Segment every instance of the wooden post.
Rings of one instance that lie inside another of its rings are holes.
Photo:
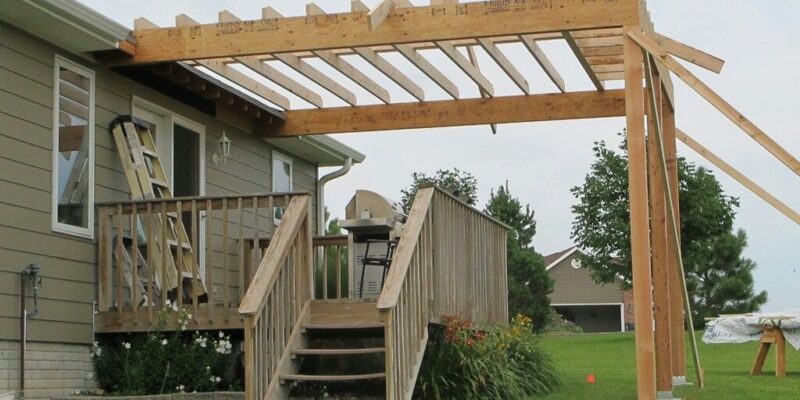
[[[671,333],[672,371],[675,383],[686,383],[685,334],[684,329],[685,325],[683,312],[684,308],[681,286],[680,271],[673,242],[668,239],[667,263],[669,270],[669,292]],[[677,223],[680,224],[679,187],[676,142],[676,127],[674,110],[666,99],[662,99],[662,129],[664,145],[666,156],[666,166],[670,182],[670,187],[674,188],[671,193],[673,208]],[[668,226],[672,221],[667,221]]]
[[[672,362],[671,343],[669,267],[667,263],[667,225],[665,197],[666,193],[662,178],[662,166],[659,154],[659,144],[657,132],[657,117],[649,114],[648,122],[647,158],[649,167],[648,183],[650,198],[650,237],[652,249],[651,255],[655,322],[656,376],[657,392],[671,394],[672,388]],[[660,102],[661,95],[659,76],[654,71],[655,79],[648,91],[654,91],[654,95],[648,97],[648,102],[653,96]]]
[[[650,256],[649,222],[647,182],[647,171],[644,129],[644,120],[643,53],[640,47],[626,35],[623,40],[623,49],[625,65],[625,81],[627,140],[629,163],[629,194],[631,226],[631,258],[633,277],[637,379],[638,400],[652,400],[656,398],[656,386],[652,302]],[[623,30],[640,29],[637,25]]]

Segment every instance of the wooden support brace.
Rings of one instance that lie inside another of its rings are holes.
[[[479,68],[478,61],[476,55],[472,46],[468,46],[467,48],[469,60],[477,68]],[[489,125],[493,134],[497,134],[497,125],[493,123]],[[480,94],[482,98],[490,97],[484,90],[480,89]]]
[[[671,54],[677,57],[718,74],[720,73],[724,65],[725,61],[719,58],[658,33],[654,33],[658,44]]]
[[[681,130],[679,128],[676,132],[676,138],[710,162],[753,193],[769,204],[781,213],[796,223],[800,225],[800,214],[778,199],[718,156],[703,146]]]
[[[800,162],[786,150],[764,132],[735,109],[726,101],[698,78],[679,63],[671,56],[653,39],[638,31],[631,30],[626,34],[634,40],[645,50],[662,63],[671,71],[684,81],[693,89],[744,131],[796,174],[800,177]]]

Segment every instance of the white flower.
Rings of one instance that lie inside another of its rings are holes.
[[[176,386],[176,390],[181,391],[179,392],[184,393],[185,389],[185,386],[181,384],[181,385]]]
[[[161,345],[163,346],[167,345],[168,342],[166,338],[161,340]]]
[[[222,338],[224,338],[224,332],[220,331],[219,333],[219,337]]]
[[[123,342],[123,346],[125,349],[129,349],[131,348],[131,344],[127,342]]]
[[[218,383],[221,381],[221,377],[217,377],[219,376],[215,377],[215,382]]]
[[[193,317],[194,316],[190,313],[188,314],[187,315],[187,319],[191,320]]]

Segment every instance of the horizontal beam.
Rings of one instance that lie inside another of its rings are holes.
[[[612,117],[625,116],[624,90],[608,90],[603,92],[595,91],[498,97],[365,106],[286,111],[286,121],[280,126],[263,126],[263,134],[267,137],[283,137],[338,133],[379,131],[422,128],[480,125],[496,123],[510,123]]]
[[[800,214],[781,201],[716,155],[679,129],[676,129],[676,138],[681,141],[701,156],[713,164],[732,178],[780,212],[796,223],[800,225]]]
[[[367,14],[363,12],[352,12],[313,17],[307,16],[209,24],[181,27],[135,30],[136,56],[104,60],[109,64],[134,64],[305,51],[454,40],[469,38],[502,36],[636,25],[639,21],[639,0],[630,0],[581,2],[573,0],[552,0],[546,1],[521,0],[516,2],[493,1],[395,9],[376,30],[370,30]]]

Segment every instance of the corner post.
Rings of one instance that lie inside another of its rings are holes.
[[[681,286],[680,270],[673,241],[668,239],[667,263],[669,270],[669,293],[670,309],[672,365],[673,384],[678,385],[686,383],[685,334],[685,322],[683,296]],[[672,202],[677,224],[680,225],[679,187],[675,117],[675,111],[667,99],[662,98],[662,128],[667,170],[671,188]],[[671,228],[671,221],[666,222]]]
[[[660,144],[658,134],[660,115],[652,115],[654,110],[660,114],[664,113],[660,106],[662,101],[661,78],[653,68],[653,79],[648,88],[648,104],[655,98],[655,107],[647,107],[648,119],[647,158],[649,169],[648,183],[650,196],[650,237],[652,249],[651,255],[655,325],[656,373],[656,384],[659,397],[671,397],[672,384],[671,313],[670,303],[669,266],[667,259],[667,226],[666,192],[663,179],[663,168],[659,152]]]
[[[631,254],[635,325],[637,380],[638,400],[654,400],[656,396],[655,352],[653,324],[650,253],[647,169],[645,141],[643,52],[637,43],[623,34],[624,71],[625,82],[627,140],[629,163],[629,189]],[[627,26],[622,30],[626,33],[632,29],[641,29],[637,26]]]

